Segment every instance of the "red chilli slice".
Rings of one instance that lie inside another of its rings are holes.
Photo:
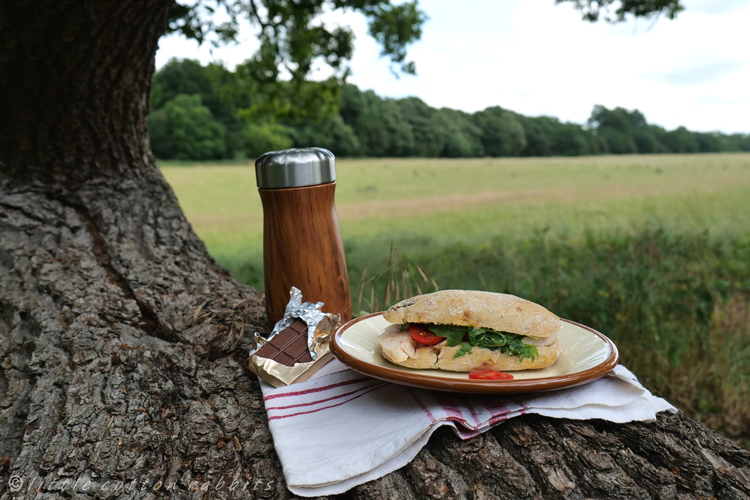
[[[469,373],[468,378],[474,380],[511,380],[515,377],[511,374],[507,373],[489,369],[481,369],[477,370],[474,370]]]

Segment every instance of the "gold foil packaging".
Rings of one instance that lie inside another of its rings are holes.
[[[302,292],[293,286],[290,300],[286,308],[284,316],[276,325],[266,341],[251,353],[249,364],[250,370],[264,380],[275,387],[279,387],[306,380],[333,358],[329,350],[329,341],[340,322],[340,317],[324,313],[320,310],[324,304],[320,302],[315,304],[302,302]]]

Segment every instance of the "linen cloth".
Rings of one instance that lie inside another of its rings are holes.
[[[601,419],[617,423],[654,420],[658,411],[677,411],[670,403],[647,392],[630,371],[620,365],[604,377],[585,385],[548,392],[511,395],[469,395],[417,389],[378,380],[351,370],[337,360],[333,360],[308,381],[277,389],[260,380],[272,436],[290,492],[302,496],[322,496],[342,493],[355,486],[383,476],[409,463],[427,442],[432,433],[440,426],[448,425],[463,439],[471,438],[510,418],[525,414],[536,414],[552,417],[584,420]]]

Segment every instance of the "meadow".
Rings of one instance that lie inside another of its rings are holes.
[[[688,413],[748,447],[750,443],[750,154],[675,155],[442,160],[404,159],[338,160],[336,201],[356,312],[379,311],[406,294],[438,288],[466,288],[508,292],[539,302],[563,317],[592,326],[612,338],[621,350],[621,360],[648,386]],[[162,171],[174,189],[187,216],[213,256],[239,280],[262,290],[262,210],[251,163],[162,165]]]

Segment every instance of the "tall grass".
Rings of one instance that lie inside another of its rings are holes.
[[[473,248],[457,242],[454,246],[401,257],[432,276],[435,286],[442,288],[478,289],[511,293],[539,303],[561,316],[593,327],[611,338],[620,350],[622,363],[631,369],[645,385],[660,394],[687,413],[708,423],[728,436],[750,447],[750,240],[708,238],[707,234],[670,234],[658,228],[650,228],[635,236],[591,234],[582,239],[551,238],[543,231],[530,240],[509,242],[499,238],[480,248]],[[361,296],[385,296],[389,284],[382,269],[378,273],[360,279]],[[355,297],[355,305],[368,311],[368,305]],[[392,303],[403,297],[391,295]]]
[[[395,242],[391,242],[390,252],[387,260],[381,268],[372,275],[368,274],[369,264],[363,270],[357,290],[355,311],[359,311],[359,316],[386,309],[398,301],[414,296],[439,290],[437,283],[428,274],[422,267],[407,256],[396,246]]]

